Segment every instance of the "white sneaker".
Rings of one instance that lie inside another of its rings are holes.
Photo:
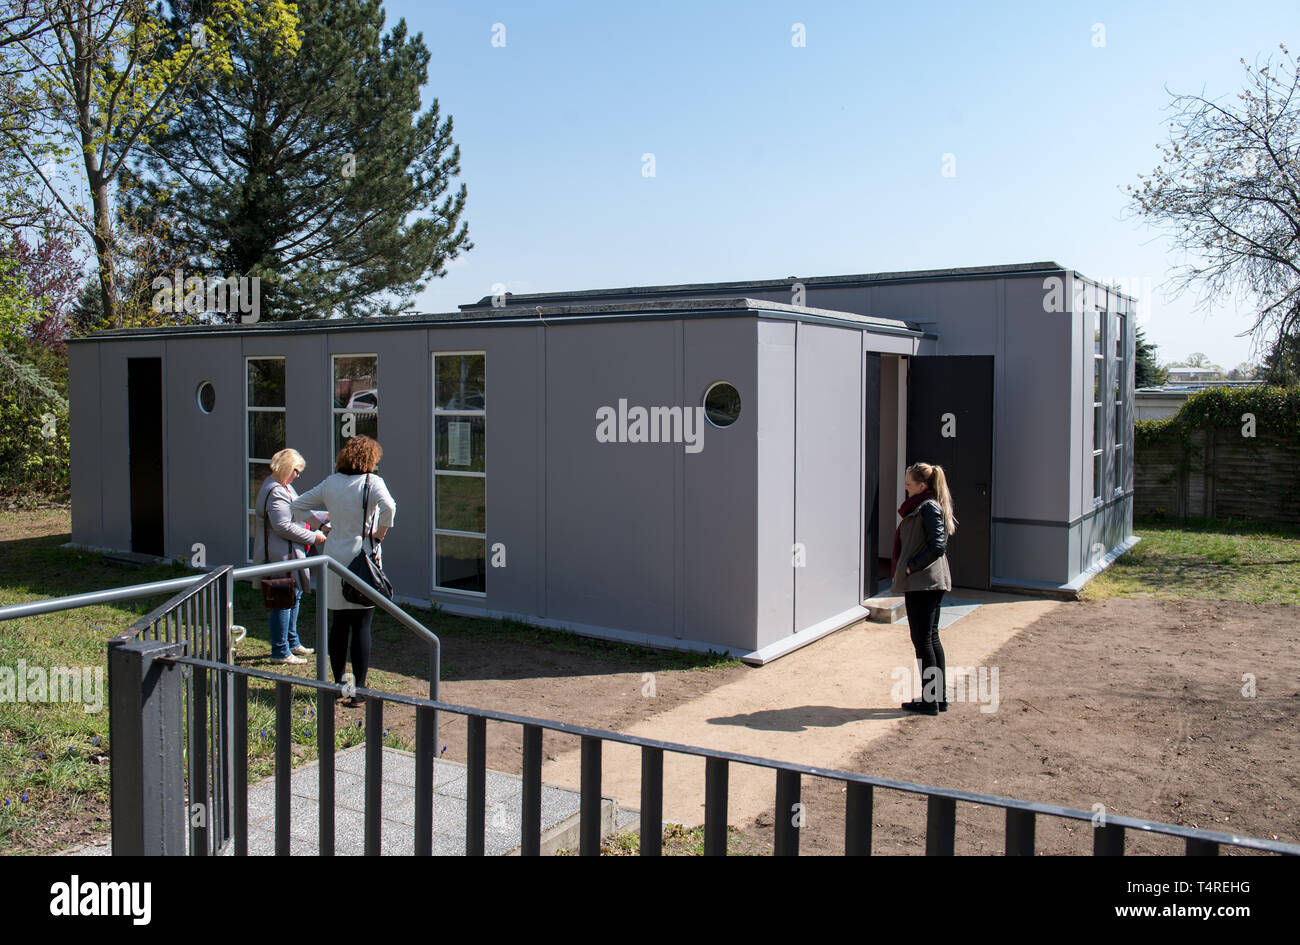
[[[292,649],[292,653],[301,656],[306,656],[313,655],[316,651],[312,648],[308,648],[301,645]]]
[[[274,660],[272,661],[279,664],[304,664],[308,661],[291,653],[291,654],[283,658]]]

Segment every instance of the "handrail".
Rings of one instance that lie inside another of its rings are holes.
[[[229,565],[217,567],[205,575],[200,576],[201,580],[194,582],[192,586],[182,591],[140,618],[124,631],[111,638],[117,641],[125,641],[135,638],[147,630],[157,621],[165,617],[179,606],[202,591],[208,585],[222,579],[233,570]]]
[[[437,700],[361,688],[356,688],[356,695],[386,702],[506,723],[537,727],[565,734],[729,762],[876,787],[1005,809],[1096,823],[1097,814],[1091,811],[958,789],[926,785],[835,769],[790,762],[671,742],[573,724],[442,702]],[[1185,839],[1252,849],[1287,855],[1300,855],[1300,844],[1242,836],[1108,813],[1102,825],[1174,836]],[[341,692],[341,687],[332,683],[304,679],[246,667],[237,667],[192,657],[160,657],[166,661],[248,676],[271,682],[310,687],[326,691]]]
[[[213,568],[202,574],[154,582],[0,607],[0,621],[32,616],[95,605],[152,596],[174,590],[192,590],[213,578],[213,573],[232,567],[227,565]],[[328,555],[323,554],[306,559],[258,564],[230,570],[229,578],[238,579],[308,569],[318,569],[318,601],[326,604],[317,608],[317,669],[319,679],[325,680],[327,672],[328,631],[327,572],[331,569],[344,578],[355,577],[348,569]],[[417,620],[369,586],[355,581],[348,581],[376,605],[431,646],[430,697],[437,700],[439,691],[441,646],[440,639]],[[176,603],[173,598],[153,613],[169,609]]]

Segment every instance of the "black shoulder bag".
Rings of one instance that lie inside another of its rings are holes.
[[[262,577],[261,582],[265,605],[270,610],[291,610],[294,606],[296,598],[297,578],[292,576],[283,577]],[[269,550],[269,532],[271,528],[269,518],[269,499],[274,487],[268,491],[264,505],[264,556],[266,561],[270,563]]]
[[[343,578],[342,585],[342,592],[344,599],[351,603],[374,607],[373,601],[357,588],[354,584],[369,586],[390,601],[393,596],[393,589],[382,568],[370,529],[368,509],[368,498],[370,486],[368,473],[363,494],[363,526],[362,547],[349,566],[349,571],[356,578],[355,583]],[[368,536],[371,540],[371,550],[367,552],[365,542]]]

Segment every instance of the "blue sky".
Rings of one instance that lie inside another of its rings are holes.
[[[397,1],[385,3],[390,26],[402,17],[432,50],[427,92],[453,120],[468,196],[466,218],[475,247],[415,301],[419,311],[450,311],[503,285],[515,292],[817,275],[1055,260],[1093,277],[1126,281],[1146,303],[1141,323],[1163,362],[1200,350],[1227,369],[1250,357],[1250,307],[1227,303],[1197,313],[1194,293],[1171,299],[1165,286],[1176,259],[1163,237],[1127,215],[1123,188],[1154,167],[1167,132],[1169,91],[1232,97],[1244,86],[1241,60],[1299,46],[1300,4],[1288,3],[1029,3],[892,5],[830,2],[486,3]],[[806,46],[792,45],[793,24],[805,24]],[[655,176],[641,173],[645,153],[654,154]],[[955,176],[942,175],[944,155],[953,155]]]

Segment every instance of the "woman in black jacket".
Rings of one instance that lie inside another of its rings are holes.
[[[946,555],[947,540],[955,533],[956,523],[951,496],[942,467],[923,463],[916,463],[908,468],[905,479],[907,498],[898,509],[901,520],[895,534],[892,568],[892,593],[903,595],[914,649],[922,669],[922,697],[902,704],[904,710],[932,716],[947,709],[945,677],[946,665],[938,628],[941,601],[944,593],[951,590],[951,576]]]

